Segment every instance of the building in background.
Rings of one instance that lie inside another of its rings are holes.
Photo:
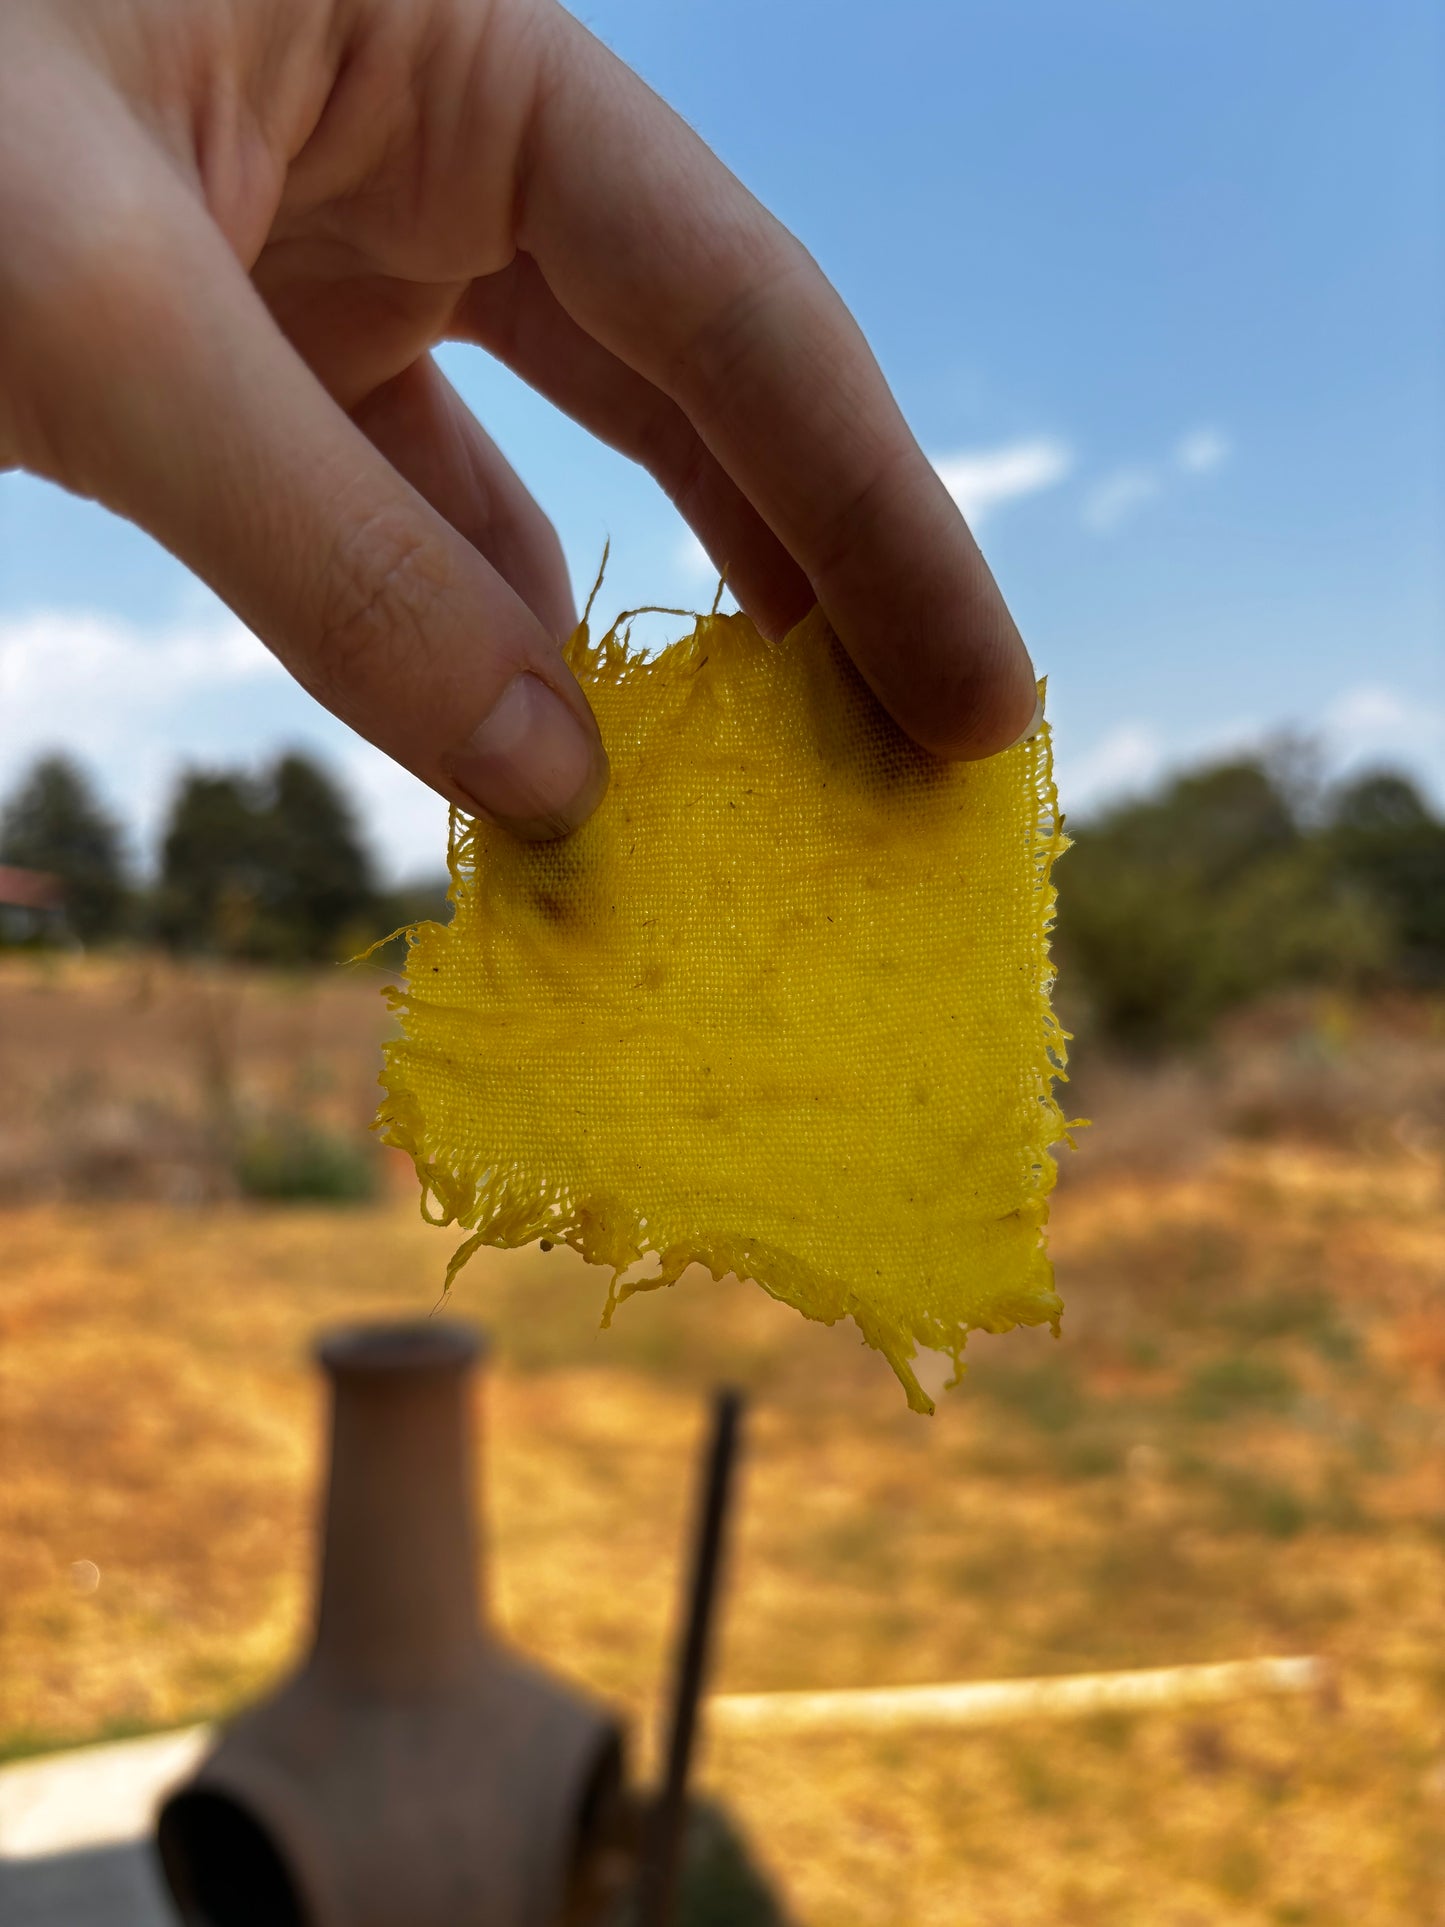
[[[0,945],[29,943],[37,941],[58,942],[68,940],[70,934],[66,918],[66,893],[61,879],[51,873],[14,866],[0,865]]]

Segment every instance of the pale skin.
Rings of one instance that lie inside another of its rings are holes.
[[[967,527],[909,431],[858,328],[811,258],[648,88],[552,0],[4,0],[0,7],[0,467],[21,467],[96,499],[146,528],[210,584],[322,704],[452,802],[531,838],[566,834],[601,801],[608,765],[585,699],[558,648],[577,621],[573,594],[554,529],[430,357],[441,340],[475,342],[657,478],[763,632],[781,637],[816,601],[883,704],[920,745],[945,758],[982,758],[1036,725],[1035,681],[1025,648]]]

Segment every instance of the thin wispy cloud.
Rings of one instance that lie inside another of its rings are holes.
[[[1144,505],[1160,493],[1162,484],[1156,471],[1145,467],[1126,467],[1108,473],[1085,492],[1080,516],[1086,528],[1098,534],[1112,533],[1127,521]]]
[[[934,459],[935,470],[970,525],[976,526],[999,507],[1059,485],[1075,468],[1075,455],[1069,446],[1056,438],[1043,437],[1020,440],[986,449],[964,450]]]
[[[1219,468],[1228,460],[1232,452],[1232,445],[1229,439],[1217,429],[1208,426],[1195,429],[1181,438],[1174,449],[1174,461],[1177,468],[1187,474],[1206,474]]]
[[[1216,428],[1202,425],[1179,438],[1166,460],[1125,465],[1104,473],[1084,491],[1080,513],[1082,525],[1092,533],[1109,536],[1127,524],[1145,507],[1182,479],[1187,483],[1218,471],[1229,459],[1233,450],[1229,438]]]
[[[1400,689],[1380,684],[1367,684],[1345,690],[1324,710],[1320,731],[1328,756],[1336,763],[1353,766],[1369,762],[1390,763],[1423,758],[1437,759],[1445,740],[1445,711]]]

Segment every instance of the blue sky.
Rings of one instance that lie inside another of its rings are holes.
[[[1317,733],[1332,768],[1392,760],[1445,796],[1445,408],[1438,343],[1444,306],[1439,13],[1420,0],[1011,0],[1008,6],[831,0],[596,0],[581,16],[664,95],[807,243],[859,317],[922,443],[967,509],[1050,687],[1065,805],[1081,811],[1172,766],[1292,727]],[[183,569],[133,530],[28,478],[0,476],[0,791],[38,748],[63,743],[87,757],[143,847],[183,762],[253,761],[283,745],[304,744],[329,755],[362,799],[376,841],[393,869],[435,868],[443,837],[442,806],[311,704]],[[475,352],[451,349],[447,369],[556,521],[583,593],[609,534],[614,558],[603,602],[711,600],[711,584],[679,520],[652,484]]]

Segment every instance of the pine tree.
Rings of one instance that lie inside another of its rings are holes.
[[[237,773],[192,771],[181,777],[163,838],[154,920],[157,934],[174,949],[246,956],[265,954],[269,873],[264,797],[256,783]]]
[[[156,916],[157,932],[173,947],[272,961],[332,960],[379,913],[372,866],[344,792],[324,768],[301,754],[283,755],[259,782],[236,772],[190,772],[178,788],[163,842]]]
[[[278,760],[271,774],[268,825],[271,868],[271,912],[299,956],[316,959],[335,957],[339,940],[371,915],[377,900],[371,860],[360,839],[350,805],[334,779],[322,766],[295,752]]]

